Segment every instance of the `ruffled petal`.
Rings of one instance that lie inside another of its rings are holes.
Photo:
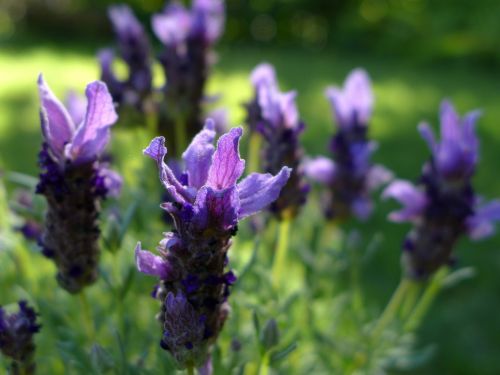
[[[169,272],[169,265],[162,257],[155,255],[150,252],[146,250],[142,250],[140,241],[138,242],[135,249],[135,258],[136,264],[138,271],[151,276],[156,276],[162,279],[167,279]]]
[[[171,169],[164,163],[164,158],[167,153],[167,149],[165,145],[165,137],[157,137],[152,140],[147,148],[143,150],[143,154],[155,160],[158,166],[160,180],[176,202],[182,203],[193,200],[195,198],[190,193],[187,188],[182,185],[177,179]]]
[[[467,226],[469,235],[472,239],[477,240],[490,236],[494,234],[495,228],[494,223],[500,220],[500,200],[494,200],[485,205],[482,206],[477,209],[474,215],[467,220]]]
[[[84,122],[78,128],[67,155],[75,162],[86,162],[96,158],[103,150],[109,140],[110,134],[109,128],[117,121],[118,117],[113,104],[113,100],[109,92],[105,83],[100,81],[95,81],[87,86],[86,90],[87,102],[87,109]]]
[[[152,28],[155,34],[162,43],[167,46],[176,46],[185,42],[190,32],[192,23],[191,14],[182,5],[174,3],[168,6],[163,13],[157,14],[152,17]]]
[[[267,172],[267,174],[253,173],[241,181],[238,185],[240,204],[240,208],[238,213],[239,219],[242,219],[258,212],[277,199],[282,189],[288,181],[292,169],[284,166],[277,175],[273,176]]]
[[[277,82],[276,75],[274,67],[268,63],[261,63],[252,71],[250,79],[255,89],[257,89],[261,86],[272,86],[277,87]]]
[[[38,78],[38,86],[41,105],[40,111],[42,130],[44,137],[56,157],[63,158],[64,148],[67,143],[71,142],[75,128],[75,126],[68,112],[61,102],[57,99],[43,78],[41,73]]]
[[[235,185],[242,173],[245,167],[245,161],[239,157],[239,141],[242,135],[242,128],[234,128],[219,138],[217,149],[213,155],[212,162],[208,173],[207,186],[211,187],[217,190],[225,189]]]
[[[185,162],[189,186],[196,188],[197,190],[203,186],[207,180],[209,168],[212,162],[212,158],[215,148],[213,144],[215,136],[214,123],[210,119],[206,121],[204,129],[196,135],[182,156]]]
[[[335,173],[335,163],[331,159],[324,157],[317,157],[317,158],[310,160],[305,163],[305,167],[304,171],[307,177],[315,181],[326,185],[330,185],[333,181]]]
[[[420,215],[427,205],[427,201],[425,193],[409,182],[402,180],[394,180],[385,190],[382,195],[383,199],[392,198],[400,202],[404,206],[401,210],[390,213],[388,218],[392,221],[397,222],[411,221],[416,219]]]

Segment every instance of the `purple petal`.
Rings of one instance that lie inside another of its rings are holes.
[[[360,220],[364,221],[367,220],[373,211],[373,205],[370,199],[366,198],[356,198],[358,199],[354,200],[351,206],[351,209],[355,217],[356,217]]]
[[[213,43],[218,39],[219,39],[223,31],[225,18],[224,0],[195,0],[193,3],[193,17],[192,34],[203,37],[208,43]]]
[[[119,37],[124,38],[128,36],[134,36],[141,35],[144,33],[142,25],[138,20],[129,6],[122,4],[120,5],[114,5],[110,7],[108,13],[114,28],[115,32]]]
[[[242,128],[233,128],[227,133],[220,137],[218,142],[217,149],[213,155],[212,162],[208,174],[207,186],[213,187],[218,190],[228,188],[235,185],[237,180],[242,174],[245,167],[245,161],[239,157],[239,141],[242,135]]]
[[[167,279],[169,272],[169,268],[168,264],[162,257],[155,255],[150,252],[146,250],[142,250],[140,241],[138,242],[135,249],[135,258],[137,269],[141,272],[152,276],[156,276],[162,279]]]
[[[327,185],[330,185],[333,181],[335,173],[335,163],[328,158],[324,157],[319,157],[309,161],[305,163],[305,172],[306,176],[314,181]]]
[[[219,108],[212,110],[207,116],[207,120],[212,119],[214,123],[214,128],[217,134],[222,134],[227,132],[229,127],[229,114],[227,109],[225,108]]]
[[[277,199],[282,189],[288,181],[292,169],[284,166],[277,175],[273,176],[269,174],[252,173],[240,182],[237,187],[239,192],[240,206],[238,215],[240,220],[241,219],[254,214],[263,209],[268,205]]]
[[[112,98],[107,88],[106,84],[100,81],[96,81],[87,85],[86,92],[88,105],[84,122],[78,127],[73,141],[69,149],[69,156],[76,162],[87,162],[97,157],[103,150],[109,140],[110,134],[109,128],[117,121],[118,117],[114,107]]]
[[[460,126],[460,119],[453,106],[450,101],[444,100],[441,104],[440,110],[441,130],[441,140],[451,140],[456,141],[460,140],[461,131]]]
[[[196,188],[197,190],[203,186],[207,180],[209,168],[212,162],[212,158],[215,148],[213,145],[213,141],[215,137],[214,124],[212,120],[207,120],[204,129],[196,135],[182,156],[185,162],[188,178],[189,186]]]
[[[71,141],[75,128],[75,126],[69,114],[60,101],[56,98],[43,78],[42,74],[40,74],[38,80],[38,86],[41,105],[41,110],[42,130],[44,137],[51,149],[57,157],[62,157],[63,155],[65,145]]]
[[[215,190],[207,186],[203,186],[198,193],[195,204],[195,215],[193,219],[193,223],[198,229],[203,230],[209,227],[214,228],[220,228],[225,230],[235,226],[238,220],[238,213],[240,205],[237,188],[233,186],[223,190]]]
[[[260,86],[272,86],[277,87],[277,82],[276,75],[274,67],[270,64],[266,63],[261,63],[252,71],[251,76],[251,80],[252,84],[257,91]]]
[[[297,95],[296,91],[293,91],[281,94],[280,101],[281,112],[283,119],[285,127],[290,128],[297,128],[299,125],[299,116],[296,104],[296,99]]]
[[[343,90],[336,87],[329,87],[326,91],[326,95],[331,104],[338,124],[342,127],[347,127],[353,124],[357,123],[366,125],[371,116],[374,101],[372,92],[370,79],[365,71],[361,69],[354,69],[348,76],[345,81]]]
[[[104,185],[108,191],[108,195],[115,198],[119,196],[121,192],[121,189],[123,184],[123,180],[120,174],[108,168],[104,168],[100,170],[100,174],[104,179]]]
[[[425,193],[420,190],[408,181],[400,180],[394,180],[385,190],[382,195],[383,199],[392,198],[400,202],[404,206],[401,210],[390,213],[389,218],[391,221],[398,222],[411,221],[415,219],[420,215],[427,205],[427,201]]]
[[[164,158],[167,153],[167,149],[165,146],[165,137],[157,137],[152,140],[147,148],[143,150],[143,154],[150,157],[157,162],[159,172],[160,180],[176,202],[182,203],[189,201],[193,198],[185,187],[179,182],[170,168],[164,163]]]
[[[385,184],[389,182],[393,179],[394,175],[390,170],[381,165],[374,165],[369,171],[367,177],[367,187],[370,191],[376,189]]]
[[[85,116],[87,104],[85,98],[81,95],[77,94],[75,91],[71,90],[67,92],[65,103],[67,109],[72,119],[74,124],[77,126],[81,124]]]
[[[279,126],[281,119],[281,98],[280,93],[275,86],[271,86],[261,85],[258,89],[257,96],[258,94],[258,102],[260,109],[262,113],[262,117],[274,126]]]
[[[418,130],[421,136],[426,142],[430,150],[433,154],[436,152],[437,148],[437,144],[434,133],[432,129],[428,123],[424,122],[418,125]]]
[[[210,357],[210,354],[205,363],[202,367],[198,368],[198,374],[201,375],[212,375],[213,373],[213,368],[211,356]]]
[[[162,43],[167,46],[176,46],[185,42],[190,32],[192,22],[191,15],[181,4],[171,4],[166,9],[164,13],[154,15],[152,18],[152,27],[155,34]]]
[[[467,220],[467,224],[469,236],[474,240],[478,240],[492,235],[495,231],[494,222],[500,220],[500,200],[494,200],[483,206],[477,209],[474,215]]]

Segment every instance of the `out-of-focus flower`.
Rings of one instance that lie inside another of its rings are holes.
[[[426,279],[440,267],[451,262],[453,249],[457,240],[466,233],[473,239],[480,239],[492,234],[494,230],[494,221],[500,220],[500,201],[496,200],[486,204],[481,203],[475,194],[471,182],[478,160],[478,140],[475,133],[475,125],[479,112],[471,112],[461,119],[449,101],[444,101],[441,105],[441,140],[437,142],[429,125],[424,123],[419,126],[419,131],[428,144],[431,151],[431,158],[424,166],[421,176],[416,185],[402,180],[396,180],[387,187],[383,195],[397,200],[404,206],[398,211],[392,212],[389,217],[391,221],[400,222],[410,221],[414,226],[404,241],[403,264],[407,276],[416,279]]]
[[[304,123],[300,120],[295,101],[296,95],[295,91],[284,93],[280,92],[276,81],[274,68],[268,64],[259,64],[251,74],[251,80],[254,86],[255,95],[253,100],[247,106],[247,118],[250,129],[259,133],[263,138],[265,142],[261,150],[262,168],[267,172],[275,174],[285,165],[292,167],[293,171],[288,182],[281,192],[280,196],[270,207],[271,211],[280,219],[296,217],[301,206],[305,203],[309,186],[304,180],[302,161],[304,153],[298,138],[304,129]]]
[[[127,5],[116,5],[110,7],[108,13],[117,39],[120,57],[128,65],[128,78],[122,81],[118,79],[114,73],[112,68],[112,64],[115,58],[113,51],[109,49],[101,50],[98,55],[101,65],[101,78],[108,86],[110,92],[115,102],[125,105],[132,106],[143,112],[148,110],[148,101],[152,93],[152,72],[151,47],[145,30],[132,11]]]
[[[331,219],[346,219],[352,216],[365,221],[371,214],[374,208],[369,194],[392,178],[392,173],[382,166],[372,164],[371,157],[376,148],[375,142],[369,141],[367,136],[368,126],[373,106],[373,97],[370,80],[366,72],[360,69],[356,69],[349,74],[342,89],[335,87],[331,87],[326,90],[326,95],[331,104],[338,127],[337,132],[333,138],[330,147],[333,157],[333,161],[323,156],[309,161],[306,167],[306,175],[312,179],[326,186],[328,190],[324,192],[322,205],[325,210],[325,215]]]
[[[215,135],[213,123],[209,120],[204,128],[193,140],[184,153],[185,171],[179,180],[163,160],[167,152],[164,137],[154,138],[143,153],[157,162],[161,181],[173,200],[161,206],[173,217],[175,230],[165,234],[158,248],[159,255],[155,255],[141,248],[140,242],[136,248],[136,261],[139,271],[160,278],[159,284],[153,295],[163,304],[159,319],[163,328],[162,347],[170,352],[182,368],[207,366],[211,345],[216,341],[229,311],[227,300],[229,288],[237,279],[231,270],[225,270],[228,262],[227,253],[231,244],[231,237],[236,234],[239,221],[258,212],[276,199],[289,178],[291,170],[284,166],[277,175],[252,173],[238,184],[246,163],[240,158],[238,149],[242,128],[234,128],[219,138],[217,149],[213,146]]]
[[[214,58],[213,46],[221,36],[224,27],[225,15],[224,2],[220,0],[195,0],[190,10],[178,3],[174,2],[167,5],[162,13],[157,14],[152,17],[152,27],[155,34],[165,47],[159,56],[166,78],[166,83],[164,88],[165,100],[165,108],[160,121],[160,131],[171,133],[182,127],[187,139],[194,137],[202,128],[204,119],[202,107],[205,101],[205,86]],[[175,144],[170,144],[171,150],[180,151],[175,149]]]
[[[29,306],[25,300],[18,303],[19,309],[17,313],[8,314],[0,305],[0,352],[7,357],[12,358],[11,371],[12,374],[25,374],[29,375],[35,373],[35,367],[34,357],[35,351],[34,334],[39,332],[41,326],[37,323],[37,314],[34,309]]]
[[[110,138],[110,128],[118,119],[111,97],[104,82],[97,81],[89,84],[86,89],[87,107],[83,120],[79,123],[74,122],[76,112],[71,113],[58,101],[40,74],[38,82],[41,105],[41,123],[44,140],[39,157],[39,163],[42,170],[36,192],[47,197],[48,209],[46,214],[44,232],[40,241],[45,255],[54,260],[58,268],[57,278],[60,285],[71,293],[79,292],[85,286],[93,283],[97,276],[97,265],[100,251],[98,244],[99,230],[97,224],[100,208],[100,201],[109,195],[117,195],[121,186],[121,178],[116,172],[110,171],[100,158]]]

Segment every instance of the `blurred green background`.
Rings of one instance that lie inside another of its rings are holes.
[[[352,1],[314,0],[228,0],[227,31],[219,48],[219,59],[209,86],[209,92],[222,92],[222,103],[229,108],[233,125],[240,124],[245,116],[241,104],[252,96],[248,78],[252,68],[262,60],[275,64],[282,89],[298,89],[300,112],[308,127],[303,138],[308,153],[315,155],[325,152],[328,138],[333,132],[331,113],[322,93],[327,84],[340,84],[351,69],[360,66],[368,70],[374,83],[376,105],[370,134],[381,145],[374,158],[402,178],[415,179],[429,152],[416,131],[416,124],[424,118],[436,126],[439,102],[444,97],[452,98],[461,113],[478,107],[484,112],[478,127],[481,143],[481,162],[475,183],[478,192],[489,198],[500,196],[500,178],[498,174],[500,155],[500,21],[500,2],[493,0],[440,0],[356,0]],[[36,175],[36,157],[41,139],[37,111],[36,75],[42,71],[57,94],[62,96],[67,89],[83,90],[84,85],[99,76],[95,53],[97,49],[115,44],[106,15],[107,0],[1,0],[0,8],[0,168]],[[458,248],[459,265],[473,265],[477,270],[477,277],[441,295],[421,330],[420,343],[437,343],[437,353],[428,364],[412,374],[500,374],[500,320],[497,315],[500,308],[500,236],[476,244],[463,239]],[[367,223],[358,225],[366,239],[379,232],[383,237],[382,247],[363,274],[369,299],[382,307],[400,278],[399,258],[400,244],[408,226],[391,224],[385,220],[388,211],[396,205],[379,201],[375,216]],[[149,15],[160,10],[164,3],[159,0],[128,1],[149,29]],[[140,154],[143,144],[136,148],[120,148],[121,171],[127,170],[126,157]],[[115,128],[119,140],[126,132]]]

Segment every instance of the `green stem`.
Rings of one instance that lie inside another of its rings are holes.
[[[404,327],[405,331],[412,331],[418,328],[440,290],[442,286],[443,281],[449,273],[449,269],[446,267],[442,267],[434,276],[424,292],[418,303],[413,311],[409,317]]]
[[[152,111],[146,113],[145,117],[146,125],[147,129],[153,134],[158,134],[158,129],[159,131],[158,124],[158,116],[156,112]]]
[[[186,125],[181,116],[180,116],[175,119],[175,138],[176,142],[175,149],[179,157],[186,148],[187,147],[187,143],[186,138],[187,140],[186,129]]]
[[[291,223],[291,219],[283,219],[279,224],[279,234],[277,248],[274,258],[272,272],[272,279],[273,285],[277,290],[281,282],[281,278],[285,264],[288,247],[289,234],[290,230]]]
[[[264,353],[261,357],[259,365],[258,374],[259,375],[268,375],[269,371],[269,355],[266,353]]]
[[[190,366],[187,368],[187,375],[194,375],[194,367]]]
[[[415,306],[418,299],[421,287],[421,284],[417,282],[412,282],[409,288],[405,299],[402,305],[400,316],[403,321],[405,321]]]
[[[249,148],[249,153],[248,173],[257,172],[259,171],[260,153],[260,148],[262,141],[260,134],[254,132],[251,134]]]
[[[80,301],[82,310],[82,314],[84,322],[85,327],[89,337],[90,337],[91,341],[94,341],[95,337],[95,332],[91,311],[90,306],[86,297],[85,290],[82,290],[79,294]]]
[[[412,283],[409,279],[403,277],[400,282],[397,288],[386,307],[373,330],[372,335],[373,340],[376,341],[385,328],[390,324],[396,315],[401,304],[408,289]]]

